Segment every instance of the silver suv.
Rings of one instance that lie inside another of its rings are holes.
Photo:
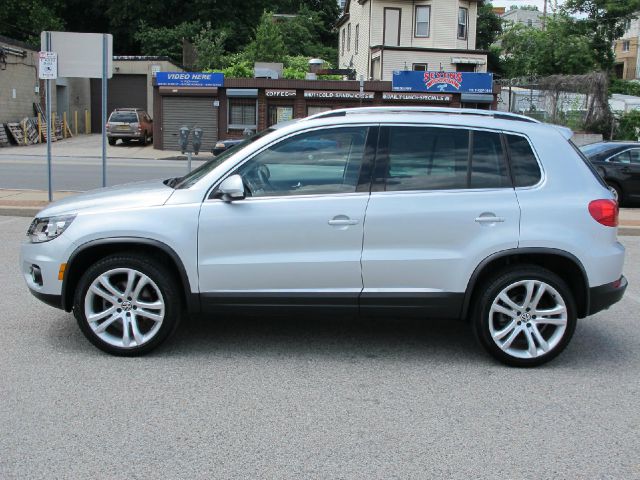
[[[340,312],[469,320],[482,346],[498,360],[514,366],[537,366],[557,356],[569,344],[578,319],[594,314],[620,300],[628,284],[622,275],[624,248],[617,240],[618,206],[604,183],[569,140],[571,131],[515,115],[471,110],[378,107],[330,111],[265,130],[183,177],[124,185],[90,192],[59,201],[41,211],[30,226],[20,262],[29,290],[43,302],[74,313],[82,332],[96,347],[115,355],[139,355],[156,347],[174,331],[183,313],[221,315],[228,312],[281,313],[303,309],[329,315]]]

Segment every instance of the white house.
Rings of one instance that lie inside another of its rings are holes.
[[[339,34],[339,68],[355,68],[357,78],[377,80],[391,80],[393,70],[419,70],[461,72],[486,72],[487,62],[487,52],[476,50],[477,0],[347,0],[343,14],[338,22]]]

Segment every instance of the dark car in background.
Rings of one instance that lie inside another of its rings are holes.
[[[106,126],[108,141],[110,145],[115,145],[118,139],[121,139],[124,144],[128,144],[130,140],[137,140],[144,145],[149,143],[153,135],[153,125],[152,120],[146,111],[136,108],[121,108],[113,111],[108,120]]]
[[[640,142],[597,142],[580,148],[596,169],[616,196],[620,205],[632,204],[640,202]]]
[[[221,140],[217,141],[212,150],[212,154],[215,156],[243,142],[247,138],[241,138],[239,139],[233,139]]]

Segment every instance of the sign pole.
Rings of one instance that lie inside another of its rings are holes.
[[[101,83],[102,91],[102,186],[107,187],[106,158],[106,145],[107,141],[106,137],[107,107],[107,66],[108,60],[107,56],[108,52],[107,39],[107,35],[103,33],[102,44],[102,79]]]
[[[188,173],[190,173],[192,169],[192,152],[190,151],[187,152],[188,164]]]
[[[52,113],[51,102],[51,80],[47,78],[45,90],[46,114],[46,125],[47,147],[47,163],[48,185],[48,201],[53,202],[52,177],[52,168],[51,145],[51,117]],[[51,32],[45,32],[46,43],[45,47],[47,52],[51,51]]]

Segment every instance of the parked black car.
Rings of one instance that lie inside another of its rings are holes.
[[[621,205],[633,203],[640,201],[640,142],[599,142],[579,148],[591,162],[616,196]]]
[[[211,153],[215,156],[227,150],[232,147],[237,145],[243,142],[247,138],[243,138],[239,139],[235,139],[219,140],[214,146]]]

